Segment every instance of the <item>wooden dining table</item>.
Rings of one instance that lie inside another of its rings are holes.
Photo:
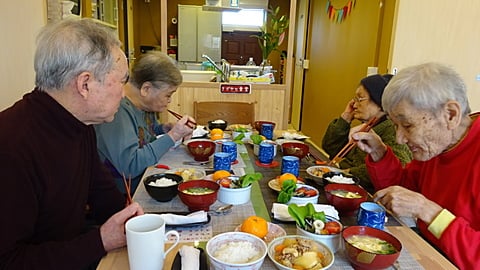
[[[247,143],[238,147],[238,153],[237,164],[233,165],[232,169],[235,174],[242,174],[256,172],[262,173],[263,177],[259,182],[254,183],[252,188],[251,199],[248,203],[234,206],[230,212],[220,215],[210,212],[211,219],[207,224],[191,227],[167,227],[167,230],[174,229],[180,232],[181,236],[180,243],[166,256],[163,269],[172,269],[172,265],[180,247],[184,245],[194,245],[195,242],[200,243],[200,247],[205,248],[206,242],[215,235],[222,233],[236,230],[243,220],[252,215],[260,216],[284,229],[287,234],[296,234],[296,228],[295,223],[276,220],[271,212],[273,204],[276,200],[278,193],[269,186],[268,182],[280,174],[282,153],[278,151],[274,160],[276,166],[263,166],[257,162],[257,159],[253,152],[253,146]],[[452,263],[427,242],[411,228],[407,226],[400,220],[393,216],[389,215],[385,230],[393,235],[402,243],[403,247],[401,254],[395,265],[389,269],[457,269]],[[141,182],[132,198],[143,207],[145,212],[164,212],[175,213],[188,211],[187,207],[183,204],[177,196],[171,202],[158,202],[150,197]],[[100,262],[97,268],[99,270],[129,270],[127,248],[123,247],[109,252]],[[173,168],[184,168],[193,166],[183,164],[193,160],[185,146],[181,145],[163,156],[158,163]],[[306,183],[315,187],[320,191],[319,204],[327,204],[322,185],[314,179],[310,179],[305,169],[316,164],[311,158],[303,158],[300,165],[300,176]],[[353,269],[341,249],[335,253],[335,261],[331,269]],[[326,156],[307,141],[310,146],[310,151],[315,160],[326,161]],[[340,220],[344,226],[356,225],[356,219],[354,215],[340,216]],[[152,174],[165,172],[166,169],[159,169],[154,166],[147,168],[143,178]],[[261,269],[277,269],[267,255]],[[196,166],[193,168],[206,171],[207,175],[214,172],[210,164]],[[215,209],[224,204],[218,201],[212,205],[210,209]],[[167,241],[165,248],[171,247],[171,242]]]

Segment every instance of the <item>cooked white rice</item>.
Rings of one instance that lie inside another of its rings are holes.
[[[260,252],[255,248],[251,242],[245,241],[239,241],[237,242],[230,242],[226,244],[222,244],[214,253],[213,256],[217,259],[223,262],[228,263],[240,264],[252,262],[260,258],[261,256]]]
[[[351,178],[345,177],[341,175],[334,175],[333,177],[329,177],[325,178],[331,182],[336,183],[353,184],[354,182],[355,181]]]
[[[177,182],[168,178],[164,177],[161,178],[156,180],[149,183],[148,185],[153,186],[159,187],[163,187],[175,185],[177,184]]]

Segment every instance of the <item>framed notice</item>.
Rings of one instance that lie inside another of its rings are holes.
[[[251,84],[220,84],[220,92],[222,93],[226,93],[245,94],[250,94],[251,92]]]

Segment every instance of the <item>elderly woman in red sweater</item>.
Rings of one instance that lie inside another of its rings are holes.
[[[453,69],[437,63],[426,63],[401,70],[390,82],[385,90],[382,100],[383,107],[397,127],[397,142],[407,144],[412,152],[414,160],[404,168],[388,146],[373,132],[358,132],[359,126],[351,130],[351,137],[358,141],[358,147],[368,153],[366,160],[368,170],[377,191],[373,198],[398,216],[408,216],[416,218],[418,227],[422,235],[438,248],[461,269],[477,269],[480,261],[480,161],[480,121],[477,114],[471,114],[464,82]]]

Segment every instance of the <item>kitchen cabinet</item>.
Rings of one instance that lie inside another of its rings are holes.
[[[221,12],[203,11],[201,6],[187,5],[178,5],[178,61],[183,62],[202,62],[206,60],[202,58],[202,54],[206,54],[216,62],[220,62],[221,58],[221,38],[222,34],[221,23]]]

